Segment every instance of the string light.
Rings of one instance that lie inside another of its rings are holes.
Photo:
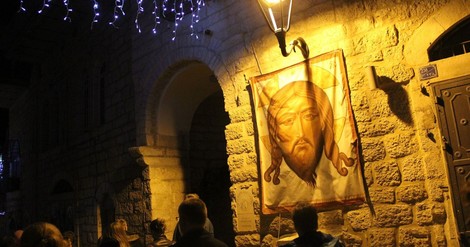
[[[44,10],[44,9],[49,7],[50,5],[48,4],[52,1],[50,0],[43,0],[43,4],[42,7],[38,12],[40,15]]]
[[[205,2],[202,0],[197,0],[196,3],[196,9],[192,0],[190,0],[191,4],[191,12],[192,14],[191,18],[192,18],[190,27],[191,29],[191,36],[195,36],[197,40],[199,38],[197,34],[195,33],[194,28],[194,24],[199,22],[199,11],[201,10],[201,6],[205,6]]]
[[[140,34],[141,32],[141,31],[140,27],[138,23],[138,19],[140,14],[143,13],[144,10],[142,6],[142,0],[137,0],[137,11],[135,19],[135,24],[136,28]]]
[[[91,29],[93,29],[93,27],[94,23],[98,22],[98,19],[96,19],[100,16],[99,11],[99,6],[97,0],[93,0],[93,12],[94,14],[91,25]]]
[[[157,25],[161,24],[160,23],[160,19],[159,15],[158,8],[157,0],[153,0],[154,8],[153,12],[152,13],[154,16],[154,29],[153,27],[152,31],[155,35],[157,32]]]
[[[119,14],[125,16],[125,13],[123,9],[125,0],[115,0],[115,4],[113,12],[113,21],[109,22],[109,24],[116,28],[118,28],[115,24],[118,18],[119,18]]]
[[[70,8],[69,8],[68,4],[69,6],[69,0],[63,0],[64,5],[66,9],[67,10],[66,15],[63,20],[66,21],[67,21],[71,22],[71,18],[69,16],[70,12],[74,11]]]
[[[172,42],[176,39],[177,30],[185,15],[186,15],[184,6],[190,6],[188,11],[191,13],[191,22],[190,26],[191,32],[191,36],[197,39],[199,38],[193,26],[199,22],[199,15],[201,8],[205,6],[205,0],[153,0],[153,9],[152,14],[154,17],[154,24],[152,30],[153,35],[157,33],[157,26],[161,24],[160,14],[164,18],[170,20],[174,18],[174,24]],[[118,29],[117,22],[120,16],[125,16],[126,14],[124,10],[125,0],[115,0],[113,12],[113,19],[108,23],[114,27]],[[91,0],[93,12],[93,16],[90,27],[92,30],[95,23],[99,22],[100,12],[100,6],[98,0]],[[140,15],[144,13],[143,0],[136,0],[137,4],[137,10],[134,22],[135,26],[140,34],[142,31],[139,22]],[[62,0],[64,6],[67,12],[62,20],[71,22],[71,18],[70,15],[73,10],[69,5],[71,0]],[[52,0],[42,0],[43,2],[40,10],[37,11],[38,15],[44,13],[46,9],[50,7]],[[19,8],[17,12],[27,12],[23,5],[25,0],[19,0]]]
[[[175,41],[176,37],[176,34],[178,26],[178,14],[179,14],[176,10],[176,6],[177,2],[176,4],[177,1],[175,0],[174,2],[173,9],[171,10],[174,14],[175,12],[175,22],[174,26],[173,35],[172,41]],[[182,1],[180,5],[181,7],[182,9]]]
[[[23,0],[20,0],[20,4],[19,8],[17,12],[19,13],[20,12],[25,12],[26,10],[23,6]]]

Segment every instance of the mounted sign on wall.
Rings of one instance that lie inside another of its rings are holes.
[[[365,195],[360,160],[358,154],[358,140],[351,107],[342,50],[337,50],[284,69],[250,79],[251,84],[258,135],[257,141],[259,153],[259,169],[261,176],[262,213],[268,214],[289,211],[299,202],[310,202],[320,208],[329,208],[337,206],[364,203]]]

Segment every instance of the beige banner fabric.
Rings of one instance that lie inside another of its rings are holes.
[[[360,160],[358,154],[358,138],[350,104],[349,91],[342,50],[335,50],[283,69],[267,74],[254,77],[250,80],[255,111],[262,204],[262,213],[269,214],[290,211],[299,202],[311,202],[319,208],[331,208],[343,205],[359,204],[365,202],[365,195]]]

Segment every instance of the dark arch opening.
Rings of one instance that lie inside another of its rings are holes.
[[[196,192],[206,204],[208,209],[208,216],[213,224],[215,237],[223,241],[230,246],[235,246],[235,234],[233,228],[233,213],[231,209],[230,187],[231,187],[230,175],[227,162],[228,156],[226,150],[225,127],[230,121],[228,114],[224,111],[224,100],[222,91],[219,91],[206,98],[198,107],[193,117],[190,134],[190,171],[191,175],[190,179],[192,192]]]
[[[470,16],[468,16],[461,20],[448,30],[432,44],[428,50],[429,61],[434,61],[455,56],[461,55],[470,52]]]

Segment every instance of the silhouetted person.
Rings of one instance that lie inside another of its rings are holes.
[[[207,231],[214,237],[214,228],[212,223],[209,218],[206,218],[206,221],[204,225],[204,229]],[[178,222],[173,233],[173,237],[172,239],[177,242],[181,237],[182,233],[180,227],[179,222]],[[194,193],[190,193],[185,195],[185,201],[186,199],[195,198],[200,199],[199,195]],[[207,211],[206,214],[207,216]]]
[[[117,219],[116,222],[122,225],[125,230],[127,239],[131,247],[144,247],[144,245],[138,234],[129,234],[127,221],[123,219]]]
[[[150,243],[147,247],[165,247],[170,246],[174,244],[174,242],[169,240],[166,236],[165,234],[166,226],[164,220],[162,219],[157,218],[150,223],[150,230],[154,241]]]
[[[318,217],[317,212],[313,205],[309,203],[299,203],[295,208],[292,216],[294,223],[295,229],[299,236],[299,237],[293,240],[292,242],[282,246],[285,247],[344,247],[344,244],[337,238],[329,234],[323,233],[320,231],[318,231]]]
[[[214,236],[204,229],[204,225],[206,221],[207,217],[207,211],[206,206],[204,202],[198,198],[190,198],[184,200],[180,205],[178,209],[179,219],[179,223],[182,235],[182,237],[178,240],[174,246],[179,247],[228,247],[225,243],[213,237]]]
[[[67,244],[62,235],[59,229],[54,225],[50,223],[44,222],[38,222],[30,225],[25,229],[23,233],[21,238],[21,242],[20,246],[23,247],[66,247]]]
[[[101,247],[109,247],[115,245],[115,241],[117,241],[119,245],[119,247],[130,247],[130,243],[129,243],[124,225],[116,221],[111,223],[108,227],[103,229],[103,233],[102,237],[98,240],[98,246]]]

